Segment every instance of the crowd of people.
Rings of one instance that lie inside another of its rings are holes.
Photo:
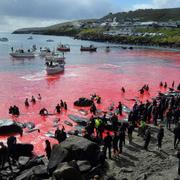
[[[177,91],[174,91],[175,82],[173,80],[169,93],[161,93],[159,92],[158,96],[153,98],[152,101],[148,100],[146,102],[136,101],[128,115],[128,122],[123,122],[119,121],[119,116],[123,116],[123,107],[120,100],[116,107],[111,107],[108,111],[104,112],[99,115],[96,104],[102,104],[101,97],[95,94],[90,96],[93,102],[89,110],[92,115],[89,122],[85,128],[84,138],[97,142],[101,146],[103,146],[103,152],[106,157],[107,152],[108,150],[108,157],[112,159],[112,153],[113,151],[113,156],[117,156],[123,152],[123,148],[126,144],[126,136],[128,137],[128,141],[130,144],[133,143],[133,133],[135,128],[139,129],[138,130],[138,136],[140,136],[144,142],[144,150],[148,151],[149,143],[150,145],[152,137],[151,124],[153,124],[157,129],[156,139],[157,141],[157,149],[160,150],[162,149],[162,144],[164,136],[166,136],[164,129],[164,126],[169,130],[174,133],[174,149],[178,149],[178,146],[180,139],[180,96],[178,91],[180,91],[180,83],[177,87]],[[61,130],[58,127],[55,132],[55,137],[59,143],[65,140],[67,137],[64,126]],[[56,113],[61,113],[62,109],[67,110],[67,104],[61,100],[56,106],[55,109]],[[46,146],[45,151],[48,159],[50,158],[51,152],[51,145],[49,139],[44,142]],[[140,95],[142,95],[145,93],[149,93],[149,85],[145,84],[139,91]],[[18,107],[15,106],[10,108],[9,113],[15,115],[19,115],[20,113]],[[39,113],[41,115],[48,115],[48,112],[46,108],[42,108]],[[160,82],[160,87],[166,88],[168,87],[167,82]],[[31,102],[36,104],[36,99],[32,95]],[[1,150],[6,149],[4,144],[0,143]],[[28,97],[25,101],[25,106],[29,106]],[[127,93],[124,87],[121,88],[122,93]],[[178,150],[177,156],[180,160],[180,151]],[[38,98],[40,101],[41,97],[39,93]],[[179,174],[180,172],[180,163],[179,165]]]

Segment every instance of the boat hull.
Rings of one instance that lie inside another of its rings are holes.
[[[48,61],[57,62],[61,62],[65,60],[65,57],[56,57],[50,56],[46,56],[45,61],[48,62],[46,61],[50,62]]]
[[[92,52],[96,52],[97,48],[88,48],[84,47],[79,50],[81,51],[87,51]]]
[[[53,67],[48,67],[50,66],[46,67],[47,76],[48,75],[52,75],[60,73],[64,71],[64,65],[59,65],[61,66]]]
[[[36,56],[32,53],[10,53],[11,56],[15,58],[33,58]]]
[[[69,52],[70,50],[70,48],[57,48],[58,51],[65,52]]]

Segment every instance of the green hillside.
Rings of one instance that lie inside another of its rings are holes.
[[[173,8],[171,9],[140,9],[135,11],[123,12],[116,13],[114,14],[110,13],[110,14],[100,19],[102,20],[109,19],[109,18],[113,19],[115,16],[117,19],[117,21],[123,21],[127,20],[138,19],[140,21],[170,21],[168,20],[176,21],[180,21],[180,8]]]

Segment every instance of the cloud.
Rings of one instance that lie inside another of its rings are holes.
[[[151,2],[149,3],[145,3],[137,4],[133,5],[133,9],[135,10],[136,9],[146,9],[151,8],[155,9],[162,8],[167,8],[180,7],[180,0],[151,0]]]
[[[2,15],[6,15],[20,17],[34,17],[38,18],[57,19],[70,19],[74,18],[75,19],[79,18],[96,17],[101,16],[104,14],[108,13],[109,10],[110,12],[111,5],[111,1],[109,0],[84,0],[80,1],[76,0],[0,0],[0,14]]]
[[[28,25],[35,26],[44,26],[53,24],[57,22],[60,22],[64,20],[84,19],[91,18],[98,18],[103,16],[109,13],[113,8],[113,4],[111,0],[80,0],[82,1],[74,0],[0,0],[0,28],[4,29],[9,28],[13,29],[23,27],[27,27]],[[2,22],[2,19],[4,19],[6,22]]]

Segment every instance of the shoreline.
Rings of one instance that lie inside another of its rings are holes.
[[[56,34],[39,33],[24,33],[14,32],[10,34],[17,34],[22,35],[20,34],[25,34],[30,35],[28,34],[37,35],[54,36],[56,36],[61,37],[59,36],[65,37],[69,37],[75,39],[73,40],[89,41],[104,43],[106,42],[108,46],[109,46],[109,44],[114,44],[113,45],[110,45],[111,46],[110,47],[114,47],[113,46],[116,47],[128,46],[137,47],[140,49],[152,49],[163,50],[174,51],[172,52],[177,51],[177,52],[180,51],[180,47],[163,46],[153,45],[148,44],[150,43],[144,44],[137,44],[133,43],[135,44],[129,43],[123,43],[111,41],[106,41],[102,39],[96,40],[98,39],[88,38],[80,38],[76,36],[78,35],[70,35],[72,36],[65,34],[60,35]]]

